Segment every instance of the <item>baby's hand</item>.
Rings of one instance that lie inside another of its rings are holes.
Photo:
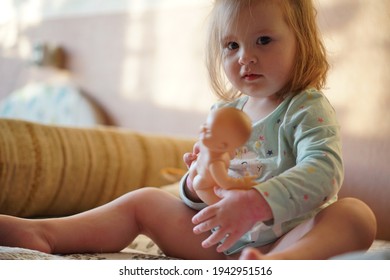
[[[272,213],[267,202],[264,199],[255,189],[249,190],[225,190],[221,188],[216,188],[215,192],[221,199],[220,201],[203,209],[193,217],[192,222],[196,225],[193,230],[195,234],[198,234],[209,231],[214,228],[219,228],[215,231],[206,239],[202,243],[203,248],[208,248],[218,243],[224,239],[224,243],[217,247],[217,252],[223,252],[232,246],[245,233],[250,230],[255,223],[259,221],[263,221],[272,218]]]

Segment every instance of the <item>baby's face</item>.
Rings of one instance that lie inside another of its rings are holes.
[[[233,24],[228,28],[225,29],[225,33],[222,39],[223,59],[223,66],[227,77],[234,87],[245,94],[250,96],[263,98],[271,96],[282,89],[291,78],[291,73],[295,62],[296,46],[296,40],[294,34],[285,21],[282,9],[278,4],[270,1],[253,1],[253,3],[249,8],[242,11],[237,21],[237,24]]]

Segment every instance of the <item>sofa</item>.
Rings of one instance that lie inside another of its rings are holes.
[[[195,139],[153,134],[141,133],[127,129],[108,126],[99,126],[91,128],[80,128],[55,125],[48,125],[27,121],[12,119],[0,119],[0,213],[28,218],[57,217],[75,214],[104,204],[127,192],[147,186],[157,187],[178,195],[178,180],[186,168],[182,160],[183,153],[191,150]],[[380,169],[385,173],[373,177],[371,170],[376,166],[355,162],[355,154],[348,149],[345,160],[346,178],[339,197],[358,197],[367,203],[373,210],[376,216],[378,225],[377,239],[368,252],[390,250],[390,221],[389,217],[390,179],[388,167]],[[151,240],[144,236],[139,236],[129,247],[120,252],[112,254],[89,254],[51,255],[27,249],[0,246],[0,259],[168,259]],[[367,182],[356,182],[355,175],[367,177]],[[390,156],[390,149],[386,152]]]

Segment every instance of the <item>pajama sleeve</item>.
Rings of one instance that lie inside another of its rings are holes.
[[[295,158],[296,164],[290,168],[260,184],[255,187],[269,203],[274,216],[273,223],[276,224],[291,220],[306,214],[322,206],[329,201],[336,198],[339,189],[342,183],[344,173],[341,152],[340,128],[334,110],[326,98],[319,92],[314,90],[294,97],[291,101],[282,120],[278,138],[283,143],[282,147],[288,147]]]
[[[201,202],[195,202],[189,199],[186,194],[185,192],[187,176],[188,176],[188,171],[182,178],[180,182],[179,188],[180,197],[185,204],[189,207],[195,210],[200,210],[206,207],[207,206],[205,203]]]

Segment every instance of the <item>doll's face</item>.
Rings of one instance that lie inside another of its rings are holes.
[[[214,151],[223,152],[234,150],[236,147],[234,143],[235,141],[235,133],[231,132],[235,129],[229,121],[225,121],[222,119],[217,120],[209,119],[201,128],[200,139],[205,146]]]
[[[206,123],[201,128],[200,137],[199,137],[202,143],[211,150],[218,152],[234,152],[235,149],[244,144],[249,137],[250,136],[252,124],[248,116],[240,110],[233,108],[225,107],[212,112],[208,117]]]
[[[201,128],[200,139],[204,145],[210,149],[210,150],[219,151],[223,152],[224,151],[228,150],[230,145],[226,138],[226,135],[217,127],[212,123],[205,123]]]

